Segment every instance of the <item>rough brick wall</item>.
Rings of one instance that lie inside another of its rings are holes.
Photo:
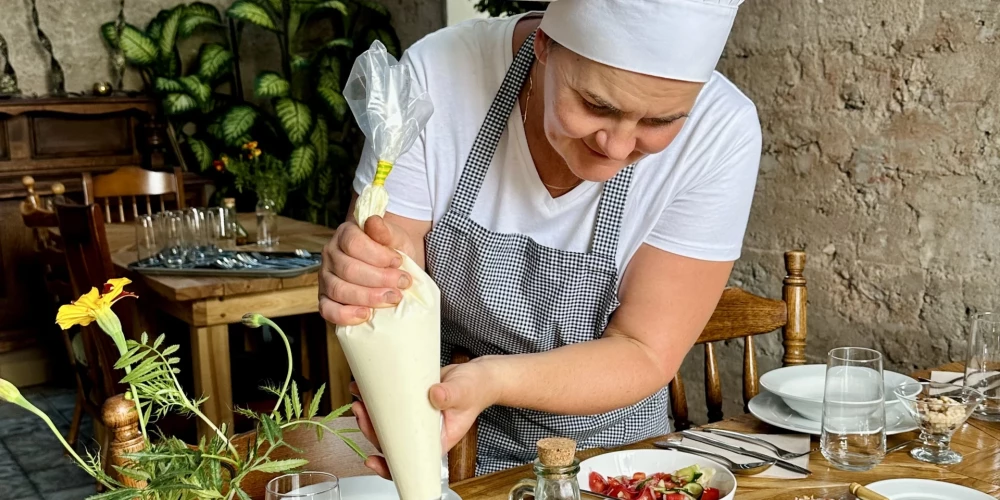
[[[732,276],[733,284],[774,296],[780,296],[783,250],[801,248],[808,252],[809,312],[807,355],[810,363],[824,363],[829,348],[850,345],[877,348],[886,356],[886,368],[904,372],[965,358],[968,313],[991,309],[1000,299],[997,262],[1000,249],[1000,5],[994,0],[748,0],[741,8],[720,69],[758,105],[764,136],[764,151],[744,252]],[[721,349],[727,415],[741,409],[741,341]],[[684,372],[693,413],[704,420],[701,348],[686,361]],[[777,333],[758,344],[762,371],[779,365],[781,349]]]

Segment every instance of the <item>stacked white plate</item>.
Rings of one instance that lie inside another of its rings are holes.
[[[826,368],[826,364],[815,364],[779,368],[768,372],[760,377],[760,385],[764,390],[749,402],[749,411],[760,420],[777,427],[799,432],[820,435]],[[916,424],[907,413],[893,393],[893,389],[904,383],[916,381],[905,375],[890,371],[884,371],[887,435],[911,431],[917,428]]]

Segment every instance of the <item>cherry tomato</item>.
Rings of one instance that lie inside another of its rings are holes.
[[[641,472],[637,472],[633,474],[632,479],[634,481],[641,481],[645,479],[646,479],[647,475]]]
[[[595,471],[592,471],[589,475],[589,489],[597,493],[605,493],[608,488],[608,483],[603,476]]]
[[[713,488],[706,488],[702,494],[701,500],[720,500],[720,490]]]
[[[647,485],[648,486],[643,487],[642,491],[636,498],[636,500],[656,500],[656,495],[651,486]]]
[[[668,493],[664,496],[664,500],[688,500],[687,496],[681,493]]]

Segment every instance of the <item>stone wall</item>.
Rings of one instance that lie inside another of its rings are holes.
[[[42,29],[52,41],[55,53],[64,70],[67,92],[88,92],[95,81],[113,81],[108,51],[99,33],[100,24],[116,19],[118,0],[72,0],[66,1],[36,0]],[[0,19],[0,32],[8,42],[12,65],[17,73],[21,90],[26,94],[44,94],[48,92],[48,59],[36,36],[30,16],[29,0],[3,0]],[[445,25],[444,0],[379,0],[391,10],[397,31],[405,48],[424,35]],[[277,56],[273,35],[262,30],[248,30],[241,52],[246,78],[251,81],[258,68],[273,66]],[[178,4],[181,0],[143,0],[126,2],[126,22],[142,27],[162,9]],[[126,80],[126,88],[137,89],[142,86],[134,74]],[[200,44],[198,40],[190,40],[181,47],[191,53],[195,52]],[[224,9],[230,4],[230,0],[202,0]]]
[[[968,314],[997,307],[1000,210],[1000,10],[995,0],[771,0],[746,2],[740,11],[720,69],[757,103],[763,128],[764,150],[744,252],[732,276],[732,284],[780,297],[783,251],[799,247],[808,252],[809,310],[807,355],[810,363],[824,363],[829,348],[851,345],[879,349],[886,357],[886,368],[904,372],[965,358]],[[732,342],[718,353],[723,363],[727,415],[740,410],[742,342]],[[697,348],[683,368],[694,415],[703,421],[702,350]],[[780,337],[772,333],[758,345],[763,371],[780,365]]]

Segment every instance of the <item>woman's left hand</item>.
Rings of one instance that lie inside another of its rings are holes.
[[[443,413],[444,425],[442,436],[443,451],[447,452],[465,436],[481,412],[498,401],[501,393],[500,378],[491,373],[492,367],[490,358],[478,358],[466,363],[442,367],[441,383],[433,385],[429,391],[429,399],[432,405]],[[370,442],[379,447],[377,438],[363,402],[354,403],[352,410],[357,418],[360,430]],[[384,478],[390,479],[388,465],[382,456],[371,456],[364,464]],[[352,383],[352,392],[357,390],[356,385]]]

